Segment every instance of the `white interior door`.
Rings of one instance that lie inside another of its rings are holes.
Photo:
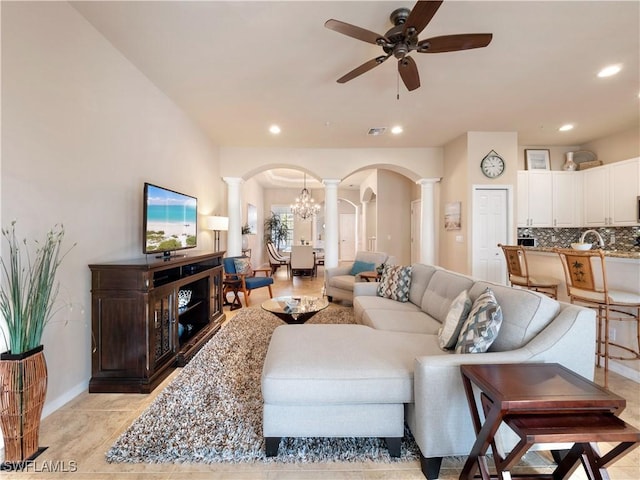
[[[472,275],[476,278],[504,284],[506,283],[506,265],[503,253],[497,245],[501,243],[506,244],[508,240],[508,228],[509,194],[508,189],[479,188],[474,189],[473,208],[472,259]]]
[[[355,214],[339,214],[339,238],[340,250],[339,255],[341,261],[353,261],[355,258]]]

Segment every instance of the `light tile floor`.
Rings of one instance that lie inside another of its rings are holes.
[[[49,448],[39,457],[30,471],[13,473],[1,472],[0,478],[26,480],[56,478],[110,480],[122,479],[133,480],[213,479],[226,480],[305,480],[324,479],[347,480],[401,480],[424,479],[418,462],[378,463],[348,463],[334,462],[323,464],[288,465],[270,464],[107,464],[103,456],[122,431],[128,427],[172,378],[178,373],[177,369],[152,394],[82,394],[43,420],[41,431],[41,444]],[[610,376],[610,389],[627,400],[627,407],[621,418],[640,428],[640,385],[612,372]],[[282,268],[277,274],[274,295],[309,294],[317,295],[321,292],[323,272],[321,267],[318,278],[295,278],[291,282]],[[640,448],[637,448],[608,469],[612,480],[640,480]],[[445,465],[441,471],[441,480],[458,479],[459,468]],[[269,296],[266,289],[259,289],[250,294],[251,305],[258,305]],[[586,478],[580,467],[570,479],[575,480]],[[601,371],[597,371],[597,380],[601,380]],[[236,311],[226,313],[229,319]],[[600,449],[607,450],[603,444]]]

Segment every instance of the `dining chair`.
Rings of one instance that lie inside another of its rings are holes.
[[[290,257],[286,257],[279,253],[275,246],[273,242],[268,242],[266,243],[269,261],[271,268],[271,272],[272,276],[281,266],[286,266],[288,277],[290,274]]]
[[[534,276],[530,275],[526,256],[526,251],[521,245],[509,245],[497,244],[503,251],[505,256],[507,265],[509,280],[512,286],[518,286],[544,294],[554,299],[557,299],[558,280],[552,278],[541,276]]]
[[[292,276],[303,275],[315,276],[316,268],[316,264],[314,252],[312,246],[295,245],[291,247],[290,267]]]
[[[553,250],[560,256],[565,276],[567,292],[571,302],[595,309],[597,313],[598,324],[597,341],[597,365],[601,367],[601,359],[604,359],[604,387],[608,387],[608,380],[609,360],[640,360],[640,295],[634,292],[608,288],[605,256],[602,250],[595,250],[579,251],[572,249],[563,249],[557,248]],[[631,322],[635,325],[635,338],[628,336],[628,344],[624,345],[611,338],[610,321]],[[615,348],[615,354],[611,352],[611,347]],[[628,345],[635,342],[635,346]]]

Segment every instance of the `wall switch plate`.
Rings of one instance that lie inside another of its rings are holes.
[[[614,245],[616,241],[615,235],[613,234],[610,235],[610,239],[609,243],[612,245]]]
[[[457,235],[456,234],[455,241],[459,243],[463,243],[464,239],[463,241],[463,235]]]

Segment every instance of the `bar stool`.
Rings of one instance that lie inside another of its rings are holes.
[[[633,292],[608,289],[607,282],[605,256],[602,250],[579,251],[571,249],[554,249],[560,257],[565,275],[567,292],[571,302],[580,304],[597,310],[598,325],[597,342],[597,365],[601,367],[601,359],[604,358],[604,387],[608,387],[608,371],[609,359],[622,360],[633,360],[640,359],[640,295]],[[636,338],[629,341],[635,341],[635,346],[631,347],[610,341],[609,321],[630,322],[635,323]],[[619,354],[613,355],[610,347],[617,349]]]
[[[497,245],[503,250],[506,260],[510,282],[512,286],[518,286],[544,294],[554,299],[557,299],[557,294],[558,282],[551,278],[538,276],[534,277],[529,275],[528,267],[525,250],[522,246],[516,245],[514,246],[499,244]]]

